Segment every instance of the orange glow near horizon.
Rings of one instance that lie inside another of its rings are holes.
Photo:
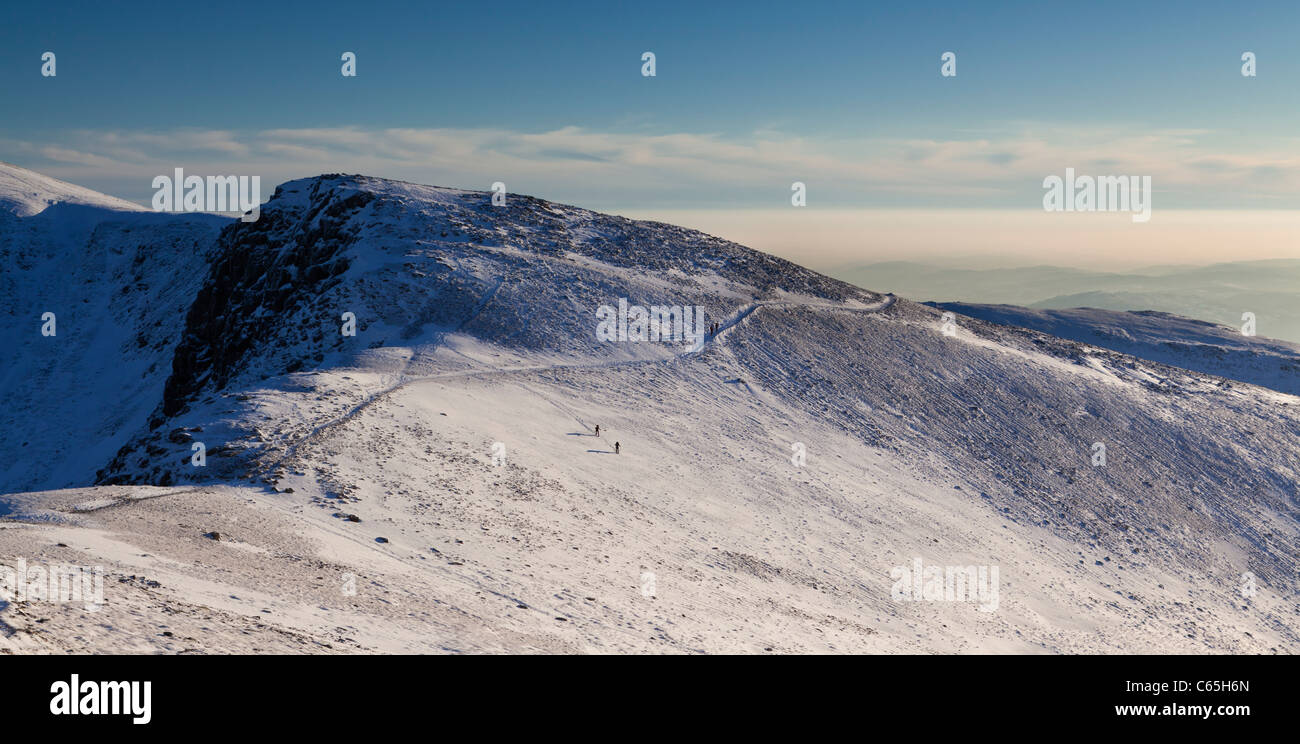
[[[819,270],[885,261],[952,261],[974,265],[992,261],[1005,265],[1056,265],[1103,271],[1124,271],[1152,265],[1179,264],[1201,265],[1237,261],[1300,257],[1300,213],[1289,210],[1155,210],[1149,223],[1133,223],[1128,213],[1056,213],[1037,210],[865,210],[792,208],[773,210],[670,210],[623,212],[624,216],[662,221],[697,229]]]

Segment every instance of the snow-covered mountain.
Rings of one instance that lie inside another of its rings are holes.
[[[1300,344],[1253,335],[1244,335],[1241,329],[1156,311],[1120,311],[1083,308],[1044,310],[1005,305],[980,305],[965,303],[925,303],[932,306],[999,324],[1036,330],[1058,337],[1117,351],[1140,358],[1269,388],[1292,395],[1300,395]]]
[[[984,304],[1005,304],[1042,309],[1094,308],[1119,311],[1161,311],[1185,317],[1239,327],[1244,311],[1256,315],[1259,334],[1300,344],[1300,259],[1272,259],[1221,263],[1204,266],[1151,266],[1124,273],[1090,271],[1056,266],[1032,266],[968,269],[901,261],[842,267],[829,272],[835,277],[867,286],[890,290],[913,299]]]
[[[1296,652],[1300,602],[1295,446],[1300,398],[1055,336],[962,316],[946,326],[940,309],[854,287],[736,244],[670,225],[627,220],[512,194],[497,208],[489,194],[330,174],[281,185],[255,222],[101,212],[71,233],[44,213],[7,224],[4,252],[6,330],[0,490],[17,521],[0,523],[0,559],[106,566],[105,604],[97,613],[58,603],[11,603],[0,610],[0,650],[37,651],[799,652],[1080,651]],[[721,330],[700,345],[600,341],[598,307],[698,305]],[[997,568],[996,594],[981,601],[935,601],[899,575],[923,566]],[[40,314],[62,302],[58,336],[40,336]],[[1142,316],[1142,338],[1158,333],[1159,316]],[[356,336],[343,335],[346,312],[356,316]],[[195,444],[203,443],[206,465],[191,464]]]
[[[49,177],[39,173],[0,161],[0,213],[20,217],[25,217],[38,214],[54,204],[71,204],[98,207],[122,211],[145,211],[139,205]]]
[[[183,325],[183,318],[204,280],[216,236],[230,220],[208,215],[169,215],[119,207],[113,199],[6,165],[0,172],[0,205],[20,204],[37,184],[53,184],[38,193],[41,199],[62,199],[31,216],[0,218],[0,309],[4,316],[0,337],[6,356],[0,371],[0,489],[10,491],[52,486],[83,485],[108,461],[130,434],[143,427],[160,396]]]

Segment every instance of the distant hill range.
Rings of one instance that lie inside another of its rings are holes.
[[[1240,328],[1245,311],[1256,315],[1257,335],[1300,343],[1300,260],[1278,259],[1224,263],[1193,267],[1162,266],[1145,268],[1129,273],[1096,272],[1055,266],[985,269],[957,269],[912,262],[888,262],[843,268],[827,273],[844,280],[918,300],[973,303],[1002,303],[1042,309],[1091,308],[1110,310],[1156,310]]]
[[[1159,311],[1120,311],[1079,308],[1060,310],[1032,309],[1009,305],[982,305],[963,303],[926,303],[935,307],[1001,325],[1015,326],[1181,368],[1254,384],[1292,395],[1300,395],[1300,345],[1286,341],[1243,335],[1239,329],[1182,317]]]

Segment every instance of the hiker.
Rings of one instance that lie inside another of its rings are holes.
[[[615,445],[615,454],[619,454],[620,450],[620,443],[616,441]]]
[[[600,426],[596,424],[595,429],[595,436],[599,437],[600,435]]]

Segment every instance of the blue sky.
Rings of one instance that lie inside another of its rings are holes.
[[[751,2],[747,3],[275,2],[238,15],[222,4],[7,3],[0,13],[0,158],[135,201],[147,202],[152,175],[171,172],[260,174],[270,182],[340,170],[484,190],[499,179],[512,190],[613,212],[788,208],[791,181],[807,182],[810,209],[1033,209],[1040,203],[1043,177],[1064,170],[1154,175],[1158,209],[1294,209],[1300,202],[1295,126],[1300,120],[1300,5],[1293,3],[985,3]],[[343,50],[358,54],[358,77],[339,75]],[[40,54],[57,53],[58,77],[40,77]],[[958,77],[940,77],[940,54],[956,52]],[[1240,75],[1242,51],[1258,55],[1258,77]],[[657,54],[657,77],[640,76],[643,51]]]
[[[1130,123],[1154,127],[1237,129],[1247,120],[1258,134],[1287,134],[1300,112],[1294,84],[1300,71],[1295,35],[1300,29],[1300,6],[1294,3],[1173,3],[1089,2],[1072,11],[1045,2],[965,3],[786,2],[730,4],[680,3],[351,2],[266,3],[240,18],[218,3],[6,3],[0,33],[4,100],[22,103],[5,111],[5,129],[22,133],[60,125],[132,128],[274,128],[311,126],[452,127],[506,126],[531,132],[566,127],[743,134],[767,126],[814,136],[863,134],[948,136],[954,127],[980,129],[1012,120]],[[1243,86],[1237,57],[1246,48],[1258,54],[1265,74]],[[58,88],[34,74],[47,48],[59,54]],[[354,81],[337,74],[342,50],[358,52],[361,72]],[[939,53],[950,50],[960,55],[956,80],[938,77]],[[653,49],[660,60],[655,80],[639,78],[640,52]]]

